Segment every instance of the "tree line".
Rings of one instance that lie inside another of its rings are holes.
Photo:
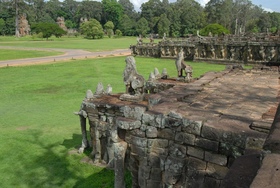
[[[135,36],[140,35],[145,36],[149,34],[157,34],[157,36],[182,37],[192,34],[196,34],[197,30],[201,30],[202,35],[206,35],[210,31],[214,34],[226,33],[237,34],[243,33],[276,32],[280,27],[280,13],[276,12],[267,12],[262,7],[255,5],[249,0],[210,0],[203,8],[199,3],[194,0],[176,0],[174,3],[167,0],[150,0],[142,4],[139,12],[135,11],[133,4],[128,0],[102,0],[101,2],[88,0],[79,1],[71,0],[65,0],[62,2],[58,0],[0,0],[0,34],[5,35],[15,35],[16,23],[16,16],[24,14],[31,26],[41,23],[56,23],[57,17],[64,17],[66,28],[76,30],[85,34],[87,30],[104,30],[110,35],[116,32],[126,36]],[[93,25],[81,23],[84,19],[92,21]],[[98,38],[103,34],[98,31],[99,35],[89,36]]]

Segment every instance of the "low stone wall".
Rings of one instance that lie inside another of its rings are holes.
[[[131,102],[119,100],[121,94],[91,96],[84,99],[82,104],[80,113],[81,123],[85,126],[85,118],[89,119],[91,139],[83,138],[83,144],[87,145],[88,140],[93,148],[94,163],[105,163],[115,170],[115,188],[124,188],[124,171],[126,167],[131,172],[133,187],[149,188],[160,187],[223,187],[222,182],[236,158],[242,156],[249,150],[257,151],[262,149],[274,116],[273,110],[278,103],[276,98],[279,90],[278,78],[279,74],[274,72],[264,72],[255,70],[245,71],[237,71],[230,70],[218,73],[211,72],[190,83],[177,82],[172,79],[162,80],[158,78],[152,85],[150,94],[145,94],[143,102]]]
[[[174,39],[168,40],[163,40],[157,44],[153,43],[140,43],[131,46],[131,53],[134,55],[150,57],[173,58],[176,58],[181,49],[183,49],[185,55],[185,59],[189,60],[198,61],[202,61],[219,63],[233,63],[260,64],[265,63],[276,64],[278,65],[280,58],[280,47],[279,49],[280,43],[279,36],[271,36],[267,35],[260,38],[251,38],[231,36],[213,37],[195,37],[184,39],[178,40]]]

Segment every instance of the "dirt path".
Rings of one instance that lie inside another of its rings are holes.
[[[34,64],[51,63],[76,59],[94,58],[112,56],[123,56],[130,55],[130,50],[128,49],[119,49],[111,51],[94,52],[84,51],[86,50],[68,49],[59,49],[46,48],[42,49],[39,49],[40,50],[53,51],[57,51],[65,53],[62,55],[52,56],[33,58],[20,59],[12,60],[8,60],[0,61],[0,67],[11,66],[31,65]],[[38,49],[32,48],[12,47],[5,46],[0,46],[0,49],[15,49],[34,50],[38,50]]]

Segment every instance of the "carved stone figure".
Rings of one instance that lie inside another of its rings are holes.
[[[167,79],[168,77],[167,69],[165,68],[164,68],[161,75],[161,79]]]
[[[247,53],[247,60],[250,61],[254,58],[253,57],[252,50],[250,46],[248,46]]]
[[[199,57],[205,58],[206,56],[206,51],[204,45],[201,50],[201,56]]]
[[[276,54],[277,56],[276,51],[274,47],[271,47],[269,53],[268,60],[271,61],[275,60]]]
[[[167,40],[166,39],[166,33],[164,33],[163,37],[163,41]]]
[[[178,75],[178,77],[183,77],[183,71],[185,71],[186,77],[189,82],[192,76],[192,70],[191,66],[185,64],[184,61],[184,53],[182,49],[181,50],[177,56],[175,63],[177,69]]]
[[[215,59],[215,55],[216,57],[215,53],[215,49],[213,45],[212,44],[210,48],[211,54],[211,59]]]
[[[157,68],[154,68],[154,74],[156,79],[159,79],[161,76]]]
[[[137,45],[142,45],[143,41],[142,36],[140,34],[137,38]]]
[[[143,94],[143,90],[145,81],[143,76],[139,75],[136,69],[136,67],[135,60],[133,56],[128,56],[125,60],[126,64],[125,71],[124,69],[123,75],[124,81],[126,88],[126,93],[132,95],[138,95]]]
[[[112,86],[109,84],[108,84],[105,92],[107,95],[111,95],[112,91]]]
[[[149,80],[148,78],[149,81],[154,81],[156,78],[153,72],[151,72],[149,76]]]
[[[260,46],[259,54],[261,62],[263,60],[265,60],[265,50],[263,46]]]
[[[100,82],[99,82],[96,89],[95,95],[101,95],[105,93],[104,90],[103,84]]]
[[[225,58],[225,50],[223,46],[221,46],[220,54],[220,58],[223,59]]]
[[[232,47],[230,49],[230,60],[235,60],[235,49],[236,48]]]

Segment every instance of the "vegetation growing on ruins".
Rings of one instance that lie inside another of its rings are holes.
[[[12,67],[0,68],[1,91],[0,92],[0,111],[1,115],[0,122],[1,127],[0,138],[0,146],[1,150],[0,155],[1,162],[0,173],[0,186],[3,187],[74,187],[98,187],[109,188],[113,187],[114,181],[114,175],[113,171],[104,169],[83,163],[83,159],[89,155],[90,150],[80,156],[75,152],[75,148],[81,144],[81,135],[79,123],[79,118],[72,113],[78,111],[82,100],[85,96],[86,90],[90,89],[94,92],[98,82],[102,82],[105,87],[109,82],[113,88],[113,93],[124,92],[124,87],[122,73],[125,66],[124,57],[113,57],[111,58],[77,60],[63,63],[18,67]],[[151,71],[156,67],[161,71],[163,68],[167,68],[169,76],[176,76],[176,71],[174,60],[166,59],[155,59],[136,57],[137,71],[147,79]],[[223,65],[219,65],[191,62],[194,69],[194,76],[197,77],[207,71],[211,70],[216,71],[225,69]]]
[[[158,34],[161,38],[165,32],[168,37],[182,37],[193,34],[210,24],[216,23],[226,28],[232,34],[252,32],[274,32],[278,30],[280,26],[280,13],[276,12],[267,12],[262,7],[255,5],[249,0],[210,0],[204,8],[196,0],[179,0],[170,2],[167,0],[149,0],[141,5],[140,9],[136,10],[133,4],[128,0],[112,0],[92,1],[83,1],[67,0],[63,1],[53,0],[48,1],[34,0],[25,1],[23,0],[5,0],[0,2],[0,34],[5,35],[13,35],[21,29],[15,21],[21,16],[25,15],[27,22],[32,26],[41,22],[46,23],[56,23],[58,17],[63,17],[66,26],[71,34],[76,35],[81,31],[82,23],[88,20],[93,19],[100,23],[104,30],[105,24],[110,21],[114,26],[114,32],[118,31],[127,36],[135,36],[141,34],[145,36],[151,33]],[[35,32],[31,30],[31,34]],[[91,28],[95,30],[98,28]]]

